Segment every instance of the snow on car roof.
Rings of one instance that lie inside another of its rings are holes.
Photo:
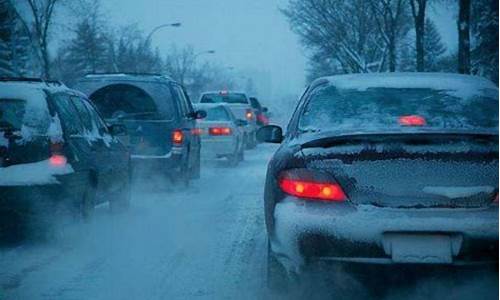
[[[162,74],[130,73],[104,73],[102,74],[89,74],[84,77],[79,81],[92,80],[96,80],[115,79],[119,78],[121,80],[126,80],[135,81],[139,79],[158,80],[163,81],[161,80],[175,81],[171,77]]]
[[[355,89],[361,91],[371,88],[426,88],[449,91],[449,95],[465,98],[475,95],[486,89],[498,89],[491,81],[481,77],[468,75],[441,73],[396,73],[383,73],[355,74],[339,75],[319,78],[317,81],[326,80],[336,87],[343,89]]]

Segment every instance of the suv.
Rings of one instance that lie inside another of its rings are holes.
[[[54,211],[63,208],[78,212],[85,217],[90,215],[95,205],[109,200],[111,209],[115,210],[128,207],[130,194],[130,155],[126,148],[114,135],[124,133],[125,128],[116,125],[108,127],[84,95],[56,82],[45,82],[38,79],[6,78],[0,80],[0,212],[6,224],[0,224],[9,234],[12,227],[23,223],[28,224],[50,213],[52,220]],[[27,218],[29,222],[13,222]]]
[[[249,99],[246,94],[242,92],[224,91],[226,90],[218,92],[207,92],[203,93],[200,99],[200,103],[226,103],[236,117],[238,119],[245,120],[249,123],[244,127],[245,131],[244,139],[247,150],[255,148],[257,144],[256,135],[257,126],[255,113],[252,107]]]
[[[77,83],[76,87],[88,95],[91,100],[107,121],[112,124],[122,124],[126,126],[130,137],[126,142],[131,151],[134,171],[150,173],[152,171],[158,171],[175,181],[180,181],[187,186],[191,178],[200,178],[200,137],[192,133],[196,125],[196,120],[205,116],[204,112],[195,112],[192,107],[190,99],[182,86],[170,78],[162,75],[154,74],[94,74],[86,76]]]

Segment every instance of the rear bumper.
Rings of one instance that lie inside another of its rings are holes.
[[[277,204],[274,213],[275,224],[271,239],[272,248],[282,259],[282,263],[289,268],[300,268],[309,261],[318,260],[328,260],[349,262],[390,264],[399,262],[391,251],[391,238],[398,235],[413,236],[449,237],[452,256],[451,264],[470,264],[498,262],[498,206],[485,209],[394,209],[369,206],[355,206],[345,203],[333,203],[307,202],[288,196],[284,201]],[[426,263],[426,261],[415,261],[415,263]]]
[[[175,171],[179,171],[182,165],[182,148],[172,148],[171,152],[161,155],[141,155],[135,154],[131,155],[131,159],[133,171],[133,174],[145,174],[158,172]]]
[[[214,137],[212,138],[203,138],[201,141],[201,153],[202,157],[208,159],[231,155],[234,154],[237,144],[235,137]]]

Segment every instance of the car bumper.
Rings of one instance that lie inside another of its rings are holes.
[[[133,174],[138,175],[136,174],[145,175],[151,173],[171,171],[179,171],[182,165],[182,148],[176,148],[172,148],[172,150],[165,154],[157,155],[147,155],[131,154],[131,160],[132,164]]]
[[[306,202],[293,197],[288,197],[283,201],[277,204],[274,213],[274,228],[271,240],[271,246],[281,259],[285,266],[296,269],[313,260],[326,260],[365,263],[432,263],[465,264],[489,263],[498,261],[498,206],[482,209],[401,209],[383,208],[365,205],[359,206],[343,203]],[[401,260],[400,252],[396,253],[394,239],[405,238],[408,242],[418,241],[415,247],[422,247],[422,241],[429,240],[430,246],[433,239],[448,243],[451,261],[439,261],[429,260],[424,256],[417,255],[408,260]]]
[[[219,137],[219,138],[202,139],[201,144],[201,154],[202,158],[208,159],[221,157],[230,155],[234,154],[236,149],[237,145],[236,139],[232,138]]]

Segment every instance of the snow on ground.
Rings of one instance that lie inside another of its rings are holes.
[[[55,241],[43,243],[25,244],[12,248],[0,248],[0,299],[236,299],[265,299],[279,296],[283,299],[317,299],[335,296],[332,281],[343,283],[359,296],[366,296],[362,287],[352,284],[353,280],[340,270],[314,274],[288,295],[272,294],[267,290],[265,280],[266,244],[262,196],[267,162],[276,149],[275,145],[259,145],[257,149],[246,153],[246,160],[236,168],[229,168],[222,162],[205,162],[202,171],[202,179],[193,182],[190,188],[171,187],[166,184],[160,189],[145,184],[136,186],[131,209],[127,214],[112,216],[107,213],[106,207],[99,207],[93,222],[64,227]],[[414,299],[440,298],[449,295],[451,289],[454,295],[485,295],[485,291],[498,291],[497,278],[491,282],[482,280],[475,274],[467,273],[464,281],[447,280],[424,276],[424,280],[403,289],[391,289],[387,295],[391,300],[410,296]],[[378,280],[386,286],[385,277],[377,274],[368,281]],[[398,278],[406,279],[408,272],[403,272]]]

